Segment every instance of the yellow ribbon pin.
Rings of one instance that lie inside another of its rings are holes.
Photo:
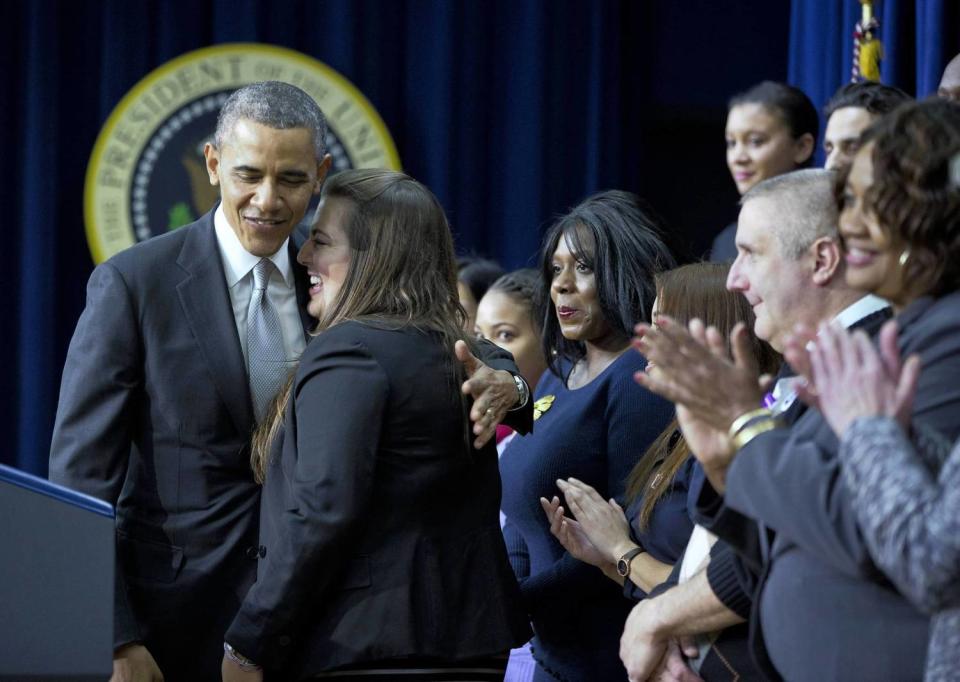
[[[534,404],[534,421],[538,420],[544,413],[550,409],[556,398],[556,395],[546,395],[539,399]]]

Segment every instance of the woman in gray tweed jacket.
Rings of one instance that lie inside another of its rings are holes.
[[[844,484],[852,491],[857,518],[874,560],[901,592],[923,611],[933,614],[925,677],[927,681],[960,680],[960,440],[952,449],[948,441],[919,422],[908,423],[919,365],[911,358],[901,368],[897,351],[895,322],[891,322],[881,331],[881,354],[862,332],[852,336],[843,329],[824,328],[810,353],[820,409],[841,440],[840,457]]]
[[[839,438],[843,481],[852,493],[857,520],[875,562],[908,600],[933,616],[926,671],[926,680],[960,680],[960,442],[951,450],[950,443],[911,416],[920,370],[919,355],[900,362],[896,322],[889,322],[880,333],[879,352],[862,331],[853,335],[832,326],[822,326],[812,345],[797,337],[788,343],[787,360],[811,380],[804,399],[816,403]],[[866,132],[849,172],[839,177],[840,231],[844,241],[848,283],[889,299],[907,335],[911,310],[939,308],[947,318],[960,313],[960,106],[942,101],[925,101],[901,106]],[[948,378],[925,374],[926,401],[957,391]],[[934,355],[923,359],[932,368],[939,358]]]

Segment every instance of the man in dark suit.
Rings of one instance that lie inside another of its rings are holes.
[[[782,175],[761,183],[744,196],[737,235],[738,257],[731,268],[727,286],[746,295],[756,313],[755,332],[782,352],[785,338],[798,323],[814,328],[820,321],[835,320],[845,326],[876,331],[892,312],[885,302],[847,286],[837,228],[837,212],[832,194],[833,174],[822,170],[805,170]],[[709,514],[698,520],[722,538],[712,548],[709,562],[688,581],[643,602],[630,614],[622,645],[629,673],[641,679],[650,667],[656,665],[671,637],[704,634],[741,623],[750,616],[756,587],[760,581],[771,533],[749,518],[726,508],[708,483],[699,497],[700,510]],[[706,355],[699,361],[686,363],[712,375],[710,381],[696,376],[695,387],[703,403],[718,398],[735,415],[761,406],[756,376]],[[773,408],[788,427],[801,419],[805,408],[792,389],[790,372],[784,372],[775,389]],[[753,622],[754,657],[758,657],[759,623]],[[777,673],[768,668],[763,649],[759,650],[760,665],[768,675]],[[737,671],[748,678],[753,667],[748,660]],[[683,382],[687,377],[672,372],[669,379]],[[668,344],[664,350],[680,350],[682,346]],[[673,393],[671,399],[684,397]]]
[[[50,458],[50,479],[117,505],[117,571],[114,679],[218,680],[223,635],[254,578],[260,549],[257,539],[259,495],[249,462],[249,442],[254,428],[306,344],[310,319],[306,312],[308,281],[290,237],[331,166],[324,142],[327,127],[321,110],[307,94],[288,84],[267,81],[240,88],[223,104],[214,141],[204,148],[210,182],[221,189],[221,203],[197,222],[130,248],[97,267],[88,283],[88,300],[72,340],[65,365]],[[476,397],[485,387],[496,395],[523,393],[508,374],[475,365],[487,377],[474,383]],[[486,421],[500,420],[503,400],[477,399],[490,408]],[[484,422],[481,437],[493,428]]]

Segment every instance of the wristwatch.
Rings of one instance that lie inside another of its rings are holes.
[[[631,565],[631,560],[644,551],[642,547],[635,547],[634,549],[630,550],[621,556],[617,562],[617,571],[620,576],[626,578],[630,575]]]
[[[509,410],[515,410],[523,408],[528,403],[530,395],[529,387],[527,385],[524,379],[518,374],[513,374],[512,376],[519,394],[518,402]]]

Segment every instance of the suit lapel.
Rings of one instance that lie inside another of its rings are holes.
[[[254,422],[247,374],[222,264],[213,225],[213,210],[193,225],[184,229],[188,230],[177,264],[188,274],[176,287],[186,318],[219,394],[239,432],[243,434],[251,432]]]
[[[856,322],[850,327],[850,331],[861,330],[871,337],[875,337],[879,332],[886,321],[892,318],[893,314],[890,306],[876,311]]]

